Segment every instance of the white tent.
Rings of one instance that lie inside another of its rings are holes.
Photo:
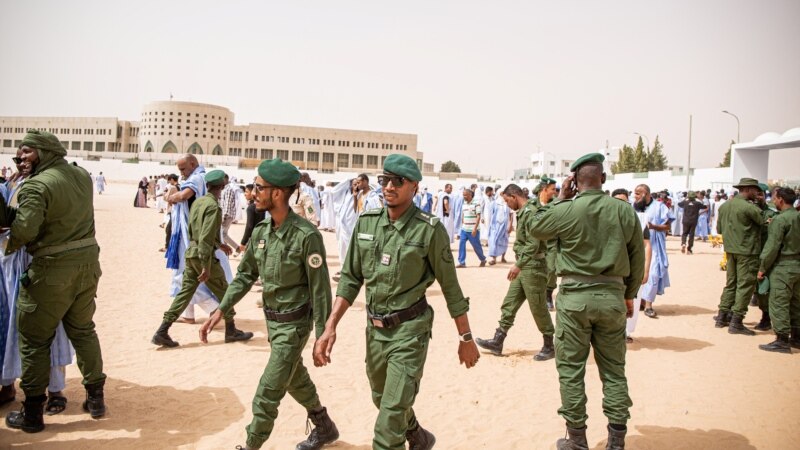
[[[800,127],[789,130],[782,134],[771,132],[765,133],[757,137],[753,142],[736,144],[732,148],[731,160],[733,183],[744,177],[754,178],[762,182],[768,180],[769,150],[792,148],[800,148]]]

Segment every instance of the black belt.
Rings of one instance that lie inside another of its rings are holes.
[[[385,315],[375,314],[368,312],[368,316],[372,323],[377,328],[385,328],[390,329],[396,327],[402,323],[413,319],[423,314],[429,306],[424,295],[422,299],[410,307],[405,309],[393,312]]]
[[[263,309],[265,317],[269,321],[281,322],[282,323],[295,321],[308,316],[310,309],[310,304],[306,302],[306,304],[295,310],[284,313],[268,309],[265,306]]]

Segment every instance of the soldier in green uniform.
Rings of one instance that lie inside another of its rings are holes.
[[[773,218],[779,214],[773,202],[766,203],[766,193],[769,192],[769,187],[764,183],[759,183],[760,190],[757,194],[755,203],[761,210],[763,227],[761,229],[761,246],[764,247],[768,238],[769,230],[769,225]],[[757,301],[757,305],[762,313],[762,317],[760,321],[754,328],[755,330],[764,331],[771,329],[771,322],[768,308],[769,292],[760,292],[756,287],[755,297]]]
[[[557,286],[556,265],[557,243],[555,239],[547,241],[547,250],[546,254],[547,268],[547,279],[546,302],[548,311],[554,311],[553,293]],[[536,209],[551,202],[556,194],[556,180],[548,177],[543,177],[539,185],[535,188],[534,193],[538,196],[533,199]]]
[[[605,180],[602,163],[605,157],[597,152],[580,157],[569,169],[575,173],[565,180],[558,200],[539,209],[528,228],[532,237],[541,240],[558,239],[558,275],[562,277],[558,296],[557,323],[555,341],[562,405],[559,411],[566,421],[569,438],[557,441],[558,450],[588,449],[586,434],[586,402],[584,378],[589,351],[592,346],[603,386],[603,410],[608,419],[608,449],[623,449],[631,403],[625,373],[626,341],[625,337],[626,317],[632,316],[633,300],[642,282],[644,271],[644,251],[642,230],[635,212],[630,206],[603,193],[602,186]],[[577,182],[577,197],[573,183]]]
[[[535,322],[543,337],[544,344],[539,353],[534,356],[535,361],[545,361],[555,357],[555,350],[553,344],[554,326],[545,302],[548,271],[546,256],[546,243],[530,236],[527,229],[534,214],[538,208],[538,203],[534,200],[528,200],[520,187],[515,184],[509,184],[502,193],[508,207],[517,212],[517,230],[514,246],[516,261],[508,273],[507,279],[511,282],[501,307],[501,317],[493,339],[486,340],[478,338],[476,342],[479,347],[489,350],[497,356],[502,354],[503,344],[509,330],[513,326],[516,314],[527,298]]]
[[[92,180],[84,169],[67,163],[64,157],[67,153],[55,135],[46,132],[30,130],[20,144],[22,164],[31,168],[31,175],[20,189],[18,209],[8,208],[0,195],[0,226],[10,227],[10,239],[5,253],[10,254],[24,246],[34,259],[20,278],[20,290],[17,307],[17,320],[22,370],[20,385],[26,396],[21,411],[8,413],[6,425],[28,432],[37,432],[44,429],[43,410],[50,373],[50,350],[57,326],[61,322],[75,350],[87,395],[82,408],[95,419],[105,414],[103,387],[105,380],[101,350],[93,319],[98,280],[101,275],[98,244],[95,239]]]
[[[748,305],[755,289],[759,262],[758,256],[761,250],[761,232],[763,221],[761,211],[752,203],[761,189],[757,180],[743,177],[735,187],[740,193],[720,207],[717,228],[718,233],[723,235],[725,252],[727,256],[726,284],[722,293],[715,325],[718,329],[728,326],[728,333],[752,336],[754,332],[744,326],[742,322],[747,312]]]
[[[253,418],[247,429],[246,449],[259,449],[271,435],[280,402],[287,392],[307,410],[309,419],[315,426],[307,439],[296,446],[298,450],[315,450],[338,439],[339,433],[321,403],[315,387],[302,360],[302,352],[314,326],[319,339],[331,309],[331,291],[322,236],[314,225],[292,211],[288,201],[299,184],[300,172],[291,164],[278,159],[263,161],[258,168],[258,175],[254,183],[254,197],[256,210],[270,212],[271,219],[259,223],[254,229],[235,278],[229,286],[219,307],[200,330],[200,339],[205,342],[210,331],[245,295],[260,277],[263,289],[262,296],[271,350],[269,360],[252,402]]]
[[[403,450],[407,440],[411,450],[426,450],[434,447],[435,437],[420,426],[412,408],[421,383],[433,322],[433,311],[426,300],[425,291],[436,280],[440,285],[450,316],[454,319],[460,338],[458,353],[460,361],[468,368],[473,367],[480,356],[471,335],[467,313],[469,304],[458,283],[448,235],[444,227],[435,216],[422,212],[412,202],[422,176],[415,161],[406,155],[390,154],[384,162],[383,173],[378,179],[383,189],[386,207],[364,212],[358,219],[343,267],[333,311],[322,336],[314,347],[314,362],[318,367],[329,363],[338,323],[358,294],[362,285],[366,284],[367,323],[366,336],[366,366],[374,403],[379,412],[374,431],[373,448],[380,450]]]
[[[220,170],[213,170],[204,175],[208,191],[206,195],[194,201],[190,210],[188,231],[189,243],[185,254],[186,264],[180,291],[174,298],[170,307],[164,314],[162,323],[151,340],[152,344],[168,347],[176,347],[180,345],[169,336],[168,330],[190,303],[200,283],[204,283],[217,298],[221,299],[225,294],[228,284],[219,261],[214,255],[215,249],[222,248],[228,256],[233,250],[221,242],[221,232],[222,216],[219,200],[221,193],[225,186],[225,173]],[[225,315],[225,343],[252,339],[253,333],[236,329],[233,317],[236,311],[230,310]]]
[[[797,197],[791,188],[779,188],[772,199],[781,213],[774,217],[769,227],[769,237],[760,255],[760,265],[757,277],[761,279],[768,276],[770,287],[769,310],[776,339],[772,343],[758,346],[762,350],[785,353],[791,353],[791,347],[800,349],[800,213],[792,207]]]

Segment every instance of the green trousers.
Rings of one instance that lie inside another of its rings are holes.
[[[96,308],[95,299],[101,271],[98,259],[99,249],[95,246],[46,258],[35,258],[22,278],[17,305],[17,321],[22,371],[20,385],[27,398],[45,394],[49,381],[51,361],[50,350],[59,322],[63,322],[66,333],[76,352],[78,366],[83,376],[83,385],[98,383],[105,380],[101,350],[93,319]]]
[[[322,407],[316,389],[302,360],[302,352],[308,340],[312,325],[311,317],[292,322],[282,323],[267,320],[268,335],[271,347],[269,360],[261,378],[252,403],[253,419],[246,428],[247,438],[247,447],[260,448],[272,433],[275,421],[278,415],[278,406],[287,392],[308,411]]]
[[[391,330],[377,329],[369,323],[366,333],[367,344],[366,369],[372,392],[372,399],[379,412],[374,429],[373,450],[405,450],[406,430],[416,428],[417,422],[413,407],[416,396],[418,394],[427,354],[433,317],[430,307],[426,313]]]
[[[744,255],[727,253],[727,261],[726,284],[722,292],[719,306],[719,310],[724,311],[730,311],[734,314],[743,317],[746,315],[750,301],[756,288],[759,263],[759,256],[755,255]]]
[[[182,312],[186,309],[195,293],[200,283],[197,279],[202,271],[203,267],[199,259],[195,258],[186,258],[185,269],[182,282],[181,289],[174,298],[169,309],[163,314],[163,320],[170,323],[176,321]],[[204,282],[211,292],[217,297],[218,301],[222,301],[228,285],[224,272],[218,260],[212,257],[212,261],[209,279]],[[231,320],[235,316],[235,312],[233,308],[224,315],[225,322]]]
[[[769,303],[769,311],[772,327],[776,334],[789,334],[792,327],[800,327],[800,261],[788,261],[779,263],[772,268],[769,277],[770,284]]]
[[[544,335],[552,336],[554,332],[554,326],[549,312],[546,306],[547,275],[544,268],[526,268],[521,270],[517,278],[511,282],[501,307],[501,316],[499,327],[507,332],[514,324],[516,315],[522,304],[527,300],[535,322],[539,331]]]
[[[547,273],[547,290],[555,290],[557,286],[556,263],[557,253],[555,246],[551,250],[549,247],[546,253]]]
[[[629,410],[632,404],[628,391],[625,369],[626,344],[625,340],[626,310],[623,287],[609,286],[601,288],[570,289],[562,284],[558,297],[557,322],[555,339],[556,357],[556,367],[559,375],[560,391],[562,404],[558,411],[571,428],[582,428],[587,422],[585,384],[584,379],[587,360],[591,344],[603,387],[603,410],[609,423],[625,425],[630,417]]]

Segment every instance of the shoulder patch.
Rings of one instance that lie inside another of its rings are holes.
[[[433,215],[421,211],[417,213],[415,217],[431,226],[435,226],[439,221],[439,218]]]
[[[313,253],[308,256],[307,262],[310,268],[312,268],[317,269],[322,266],[323,262],[323,260],[322,256],[318,253]]]

